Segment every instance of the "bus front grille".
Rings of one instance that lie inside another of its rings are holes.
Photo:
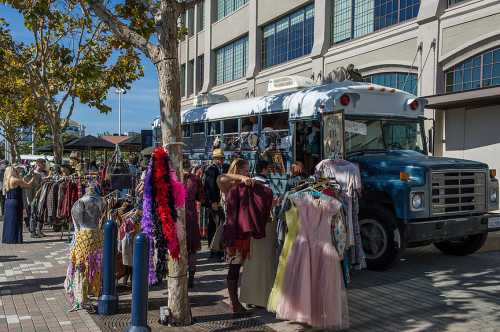
[[[486,172],[477,170],[466,170],[454,171],[432,171],[431,176],[432,193],[431,202],[431,212],[433,216],[439,216],[451,214],[460,214],[482,212],[486,210]]]

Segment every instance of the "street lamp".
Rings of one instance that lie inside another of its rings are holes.
[[[121,96],[122,94],[126,94],[126,90],[121,88],[117,88],[115,91],[116,94],[118,94],[119,109],[118,112],[119,117],[118,121],[119,129],[119,135],[120,137],[122,132],[121,123]]]

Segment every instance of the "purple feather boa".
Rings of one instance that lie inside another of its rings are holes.
[[[149,244],[149,274],[148,272],[149,285],[156,284],[157,280],[154,264],[154,250],[153,227],[153,194],[152,171],[152,159],[151,159],[145,176],[144,183],[143,210],[143,214],[141,222],[141,229],[143,233],[147,236]]]

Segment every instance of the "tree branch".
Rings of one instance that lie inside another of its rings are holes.
[[[97,16],[122,40],[131,44],[142,51],[146,56],[153,60],[155,60],[158,55],[158,48],[142,36],[125,25],[114,15],[110,12],[100,0],[88,0],[89,5]]]

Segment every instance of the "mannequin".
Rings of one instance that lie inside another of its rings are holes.
[[[93,310],[93,306],[89,303],[88,294],[98,296],[100,291],[100,276],[102,256],[102,232],[99,226],[99,221],[103,212],[104,206],[104,201],[100,196],[97,189],[97,185],[91,184],[87,189],[85,195],[80,198],[73,206],[71,212],[75,230],[75,241],[70,253],[70,261],[65,282],[65,288],[70,298],[72,306],[71,310],[88,309]]]

